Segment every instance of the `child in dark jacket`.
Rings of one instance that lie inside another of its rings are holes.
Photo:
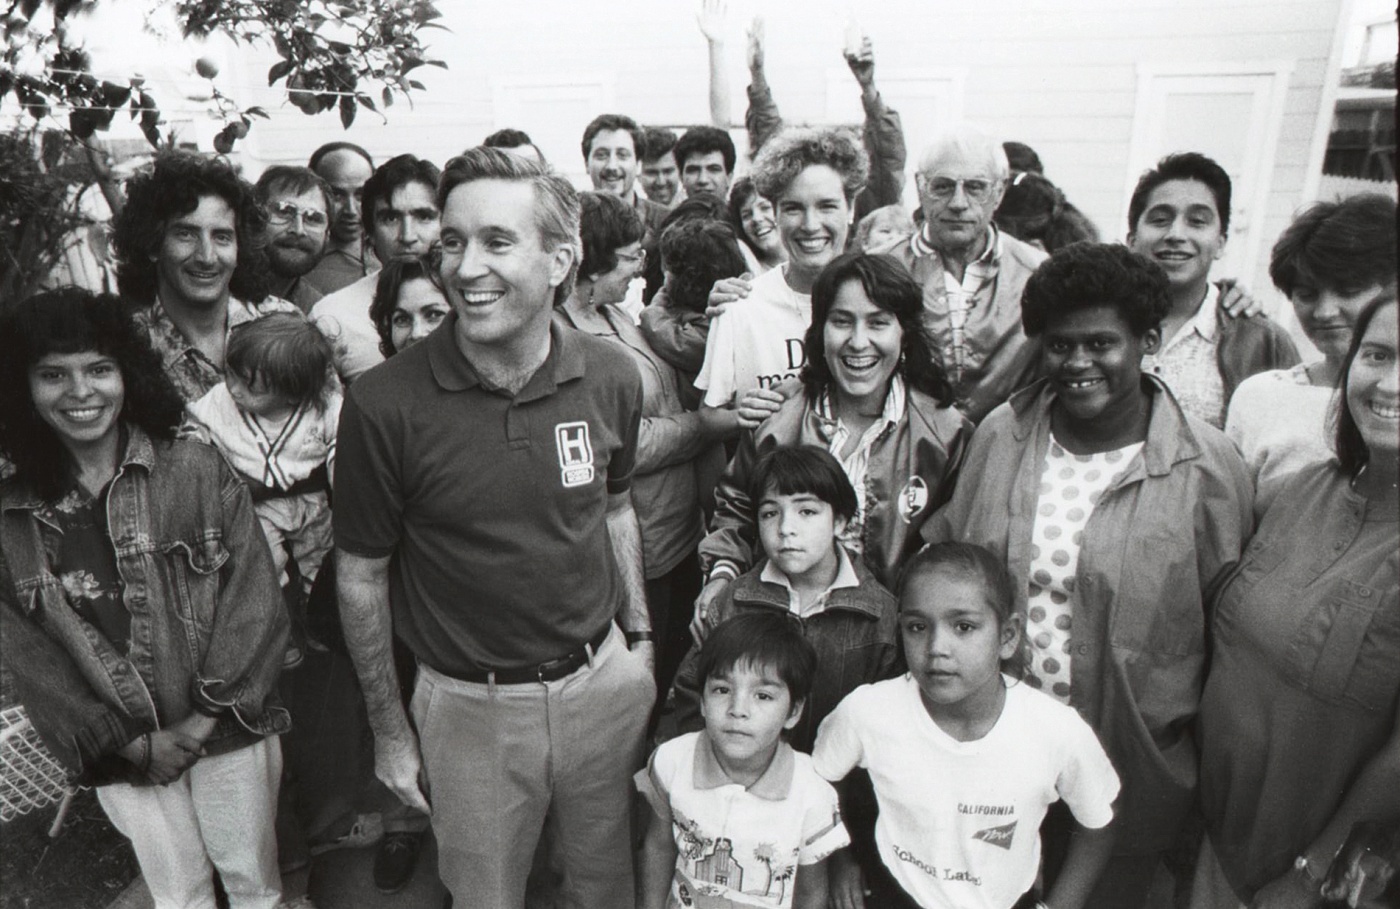
[[[752,501],[757,503],[758,534],[767,558],[730,585],[707,616],[707,629],[733,615],[756,610],[778,611],[793,616],[819,655],[813,688],[800,723],[790,731],[789,742],[799,751],[810,752],[818,725],[843,697],[860,685],[897,676],[904,670],[897,639],[897,601],[838,541],[840,533],[857,508],[855,491],[836,458],[818,446],[776,448],[759,461],[753,473]],[[677,720],[681,732],[702,728],[694,650],[680,668],[675,684]]]

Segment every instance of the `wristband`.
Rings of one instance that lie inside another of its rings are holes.
[[[644,631],[628,631],[624,632],[626,643],[630,646],[640,642],[650,642],[654,641],[653,634],[649,629]]]

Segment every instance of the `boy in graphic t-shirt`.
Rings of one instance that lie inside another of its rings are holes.
[[[659,746],[635,781],[653,810],[639,862],[640,890],[639,909],[681,909],[689,906],[824,909],[827,905],[827,856],[849,843],[833,787],[815,773],[810,756],[795,752],[782,738],[798,722],[811,686],[817,656],[793,618],[778,613],[742,614],[722,623],[707,637],[700,655],[705,730],[677,737]]]

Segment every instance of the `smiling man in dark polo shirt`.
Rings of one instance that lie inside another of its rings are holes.
[[[449,163],[439,184],[443,282],[454,313],[431,337],[361,377],[346,397],[339,438],[335,524],[342,618],[374,730],[377,774],[405,803],[431,810],[442,878],[458,907],[522,907],[526,877],[547,817],[570,905],[608,909],[632,906],[633,882],[628,826],[630,774],[640,765],[644,730],[654,693],[638,528],[629,495],[641,409],[641,379],[629,360],[588,335],[549,327],[552,308],[571,288],[579,253],[577,195],[565,180],[497,149],[476,148]],[[391,625],[421,663],[409,720],[400,704],[390,652]]]

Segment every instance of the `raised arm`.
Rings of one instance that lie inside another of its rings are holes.
[[[724,59],[724,35],[727,24],[727,0],[702,0],[701,10],[697,15],[697,21],[708,46],[709,85],[709,104],[712,125],[727,130],[732,126],[731,91]]]
[[[767,82],[764,68],[765,54],[764,22],[762,17],[755,17],[748,32],[748,47],[747,56],[750,73],[750,83],[747,90],[749,104],[745,117],[745,125],[748,133],[750,158],[755,156],[763,144],[782,127],[782,119]]]
[[[888,205],[900,204],[904,185],[904,173],[907,160],[907,150],[900,115],[886,105],[875,85],[873,46],[869,37],[863,37],[858,51],[845,53],[845,59],[861,90],[861,99],[865,114],[863,137],[870,160],[870,175],[866,191],[870,210]]]
[[[376,776],[406,805],[429,814],[430,808],[419,783],[422,763],[418,740],[404,711],[393,661],[388,572],[390,559],[362,557],[337,548],[337,591],[345,641],[357,673],[365,700],[369,722],[374,735]]]

